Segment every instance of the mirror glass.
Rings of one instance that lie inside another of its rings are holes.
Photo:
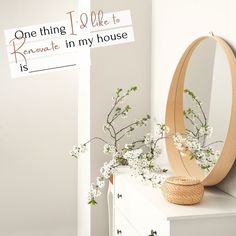
[[[166,138],[166,149],[168,154],[168,158],[172,169],[176,175],[195,177],[201,181],[203,185],[208,186],[214,185],[223,180],[231,168],[235,160],[236,154],[236,85],[236,59],[234,53],[229,45],[221,38],[217,36],[204,36],[194,40],[187,48],[183,54],[177,66],[170,86],[166,109],[166,122],[173,134],[172,138]]]
[[[188,153],[182,151],[181,155],[187,155],[196,162],[205,175],[209,173],[217,162],[223,148],[229,125],[231,112],[232,98],[231,74],[227,56],[222,46],[217,41],[212,38],[206,38],[196,47],[188,63],[186,70],[184,82],[183,101],[183,108],[185,132],[186,144],[188,148]]]

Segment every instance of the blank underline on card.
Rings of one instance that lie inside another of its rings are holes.
[[[27,72],[30,73],[39,72],[48,70],[61,69],[59,68],[72,67],[77,65],[75,64],[70,64],[70,65],[56,66],[57,67],[46,68],[34,70]]]

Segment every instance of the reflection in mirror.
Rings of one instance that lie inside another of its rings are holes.
[[[236,132],[236,59],[234,53],[231,48],[222,38],[216,36],[212,37],[204,36],[194,40],[188,47],[183,54],[176,68],[171,84],[168,97],[166,111],[166,123],[176,135],[171,139],[166,139],[166,147],[170,164],[173,170],[176,175],[194,177],[200,180],[204,186],[211,186],[216,184],[223,180],[231,168],[235,160],[236,154]],[[193,136],[186,137],[189,134]]]
[[[232,95],[231,82],[231,74],[227,56],[223,48],[212,38],[208,38],[204,40],[197,46],[192,55],[187,66],[184,83],[183,105],[184,123],[186,132],[182,138],[185,138],[185,147],[188,151],[182,152],[182,155],[188,155],[192,159],[196,161],[198,165],[202,170],[204,174],[208,174],[217,162],[224,145],[224,141],[226,137],[229,125],[231,112],[231,107],[232,103],[231,99]]]

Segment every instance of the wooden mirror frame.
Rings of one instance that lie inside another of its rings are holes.
[[[183,111],[183,96],[185,75],[189,61],[196,47],[204,40],[208,38],[213,38],[224,50],[228,61],[231,74],[232,94],[232,99],[230,120],[226,137],[219,159],[208,175],[204,175],[201,169],[194,160],[191,160],[187,157],[182,157],[176,148],[171,138],[166,139],[166,146],[169,162],[173,171],[176,175],[196,177],[202,181],[203,185],[208,186],[214,185],[223,180],[231,168],[235,160],[236,154],[236,59],[233,52],[228,44],[221,38],[216,36],[212,37],[205,36],[199,38],[192,42],[190,46],[186,50],[180,60],[175,71],[169,91],[166,110],[166,125],[170,127],[170,131],[173,133],[179,132],[180,133],[185,133],[185,129]]]

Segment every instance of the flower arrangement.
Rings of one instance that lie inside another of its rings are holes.
[[[203,109],[201,102],[191,90],[185,88],[184,93],[190,97],[196,106],[196,109],[189,107],[183,111],[184,117],[190,124],[186,129],[184,134],[179,133],[171,134],[168,126],[160,123],[156,124],[154,136],[149,133],[140,138],[132,138],[133,132],[137,129],[147,126],[150,119],[150,115],[121,126],[119,121],[126,118],[131,109],[130,105],[124,105],[125,99],[139,88],[135,86],[125,90],[118,88],[113,98],[113,103],[107,115],[103,130],[108,138],[94,137],[86,142],[78,146],[74,146],[71,152],[71,157],[78,158],[86,151],[89,144],[94,141],[100,141],[103,145],[103,152],[111,157],[110,161],[106,161],[100,169],[100,175],[96,178],[96,182],[91,184],[88,196],[88,203],[96,206],[98,197],[102,194],[102,190],[105,186],[106,182],[115,172],[119,166],[129,166],[132,174],[142,180],[148,182],[154,187],[160,186],[165,178],[163,174],[168,171],[162,168],[157,164],[157,160],[161,153],[161,149],[158,145],[160,141],[171,136],[178,151],[179,150],[182,157],[187,156],[191,159],[195,159],[198,165],[204,170],[208,172],[212,169],[219,157],[220,152],[214,149],[212,145],[223,141],[218,141],[207,143],[207,139],[211,136],[213,129],[208,123],[207,118]],[[122,145],[125,138],[129,139],[129,143]]]
[[[111,108],[107,115],[105,124],[104,124],[103,129],[108,138],[107,140],[100,137],[95,137],[88,141],[78,146],[75,146],[71,152],[71,156],[75,158],[79,158],[81,154],[85,152],[89,144],[93,141],[99,141],[103,143],[104,153],[111,156],[111,160],[104,163],[100,170],[100,176],[96,177],[96,182],[91,184],[90,190],[88,196],[88,203],[92,205],[98,204],[96,200],[101,194],[101,190],[105,187],[105,181],[110,178],[119,166],[125,165],[130,167],[132,174],[140,178],[144,181],[150,182],[153,187],[159,186],[164,179],[163,172],[164,174],[167,170],[162,168],[155,162],[161,153],[161,150],[157,143],[166,137],[165,134],[169,132],[169,128],[163,124],[156,124],[156,132],[154,136],[149,133],[143,137],[130,140],[128,144],[121,145],[121,141],[125,138],[131,139],[132,134],[136,129],[147,126],[148,123],[151,117],[149,115],[120,127],[119,120],[126,118],[131,109],[130,105],[125,105],[123,104],[126,98],[134,92],[137,91],[137,87],[135,86],[125,91],[120,88],[117,89],[114,97],[113,98],[113,103]]]
[[[223,141],[215,141],[207,144],[207,139],[212,135],[213,129],[208,123],[207,118],[202,106],[202,102],[198,98],[191,90],[185,88],[184,93],[191,98],[193,102],[196,106],[196,109],[189,107],[183,111],[184,119],[190,124],[190,128],[186,128],[186,132],[183,134],[177,133],[173,136],[173,140],[176,147],[180,152],[183,157],[188,155],[191,159],[195,159],[198,165],[204,170],[208,172],[213,168],[217,161],[219,157],[220,153],[219,151],[214,149],[213,145],[217,143],[221,143]]]

